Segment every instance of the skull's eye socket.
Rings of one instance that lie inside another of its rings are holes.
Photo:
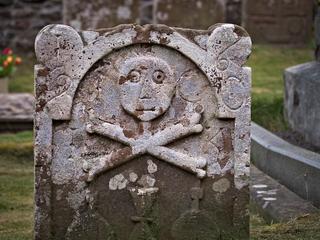
[[[128,75],[128,80],[130,80],[130,81],[135,83],[140,81],[140,72],[136,70],[132,70]]]
[[[165,75],[163,71],[159,70],[158,70],[154,72],[153,75],[153,81],[158,84],[164,83],[163,82],[164,78],[165,80]]]

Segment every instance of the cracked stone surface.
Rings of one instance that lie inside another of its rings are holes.
[[[121,240],[148,239],[170,240],[187,239],[248,239],[248,227],[250,132],[250,101],[251,69],[243,66],[251,52],[251,39],[243,28],[230,24],[220,24],[203,31],[168,27],[163,25],[121,25],[111,29],[78,32],[67,25],[50,25],[41,30],[36,38],[35,49],[39,64],[35,66],[36,104],[35,131],[36,205],[35,231],[36,239],[117,239]]]

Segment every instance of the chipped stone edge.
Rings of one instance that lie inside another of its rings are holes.
[[[218,103],[217,118],[235,119],[234,153],[235,185],[238,190],[248,186],[249,182],[250,130],[250,108],[251,102],[250,98],[251,72],[250,68],[242,67],[251,52],[251,40],[247,33],[240,27],[230,24],[217,24],[205,31],[200,31],[167,27],[163,25],[147,25],[142,27],[135,25],[121,25],[112,29],[96,32],[79,33],[67,25],[50,25],[42,29],[37,36],[35,44],[36,55],[40,65],[35,65],[35,77],[36,87],[48,80],[45,73],[49,72],[58,67],[64,67],[65,75],[71,78],[71,84],[67,90],[49,101],[40,88],[36,88],[35,141],[35,193],[35,239],[50,239],[50,209],[51,187],[50,189],[52,151],[51,147],[52,141],[52,120],[70,120],[73,99],[79,84],[84,76],[96,62],[114,50],[140,43],[157,44],[176,50],[192,61],[201,69],[213,86]],[[244,102],[238,109],[232,110],[223,103],[221,94],[218,87],[224,84],[216,81],[219,74],[224,74],[216,69],[217,60],[221,54],[239,42],[241,49],[232,50],[241,54],[233,62],[237,69],[235,73],[241,73],[240,80],[246,83]],[[209,52],[213,40],[217,40],[215,34],[220,31],[231,31],[239,37],[238,41],[215,53]],[[191,32],[201,35],[209,35],[206,50],[201,47],[187,34]],[[63,38],[68,43],[67,50],[59,45],[59,38]],[[48,46],[55,41],[57,46]],[[62,107],[60,103],[64,103]]]
[[[295,146],[280,138],[267,130],[252,122],[252,160],[256,167],[275,179],[292,191],[303,198],[313,202],[314,206],[320,206],[320,192],[317,187],[320,183],[320,154]]]

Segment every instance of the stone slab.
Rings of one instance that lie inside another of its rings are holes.
[[[254,123],[252,123],[252,132],[251,136],[252,140],[252,152],[251,159],[255,166],[256,166],[265,173],[275,179],[280,183],[304,199],[310,201],[315,207],[320,207],[320,191],[319,187],[320,181],[320,154],[315,153],[290,144],[265,129]]]
[[[285,117],[290,127],[295,131],[301,134],[307,142],[319,148],[320,146],[320,103],[319,99],[320,85],[320,63],[315,61],[287,68],[284,72],[285,93],[284,106],[284,111]]]
[[[33,127],[34,103],[35,103],[34,98],[32,94],[21,93],[17,93],[13,94],[0,94],[0,132],[14,131],[25,130],[31,130]]]
[[[117,239],[121,240],[148,239],[170,240],[207,239],[249,239],[248,227],[250,132],[250,103],[251,69],[243,66],[251,52],[251,39],[243,28],[230,24],[221,24],[204,31],[168,27],[163,25],[123,25],[110,29],[78,32],[67,25],[48,25],[37,35],[35,46],[36,53],[39,64],[35,66],[36,91],[35,144],[35,170],[36,174],[35,199],[35,239]]]
[[[10,46],[15,52],[17,51],[25,53],[31,53],[33,50],[34,40],[38,32],[45,26],[49,24],[62,22],[62,2],[58,0],[27,1],[17,0],[0,0],[0,50]]]
[[[235,24],[240,25],[241,25],[242,21],[242,0],[225,0],[226,8],[226,22]]]
[[[226,4],[224,0],[199,0],[195,1],[183,0],[162,0],[160,1],[154,1],[154,22],[160,24],[165,24],[169,26],[181,27],[197,29],[208,29],[212,24],[226,22]]]
[[[320,59],[320,8],[318,5],[315,17],[315,21],[314,25],[315,37],[316,49],[315,54],[316,60],[319,61]]]
[[[313,21],[313,8],[314,0],[245,0],[243,2],[243,11],[242,15],[243,25],[248,31],[255,43],[291,44],[304,45],[309,43],[311,41]]]
[[[91,29],[106,28],[110,28],[120,24],[133,23],[139,23],[140,15],[140,0],[93,0],[88,1],[76,0],[64,0],[63,3],[64,12],[63,10],[63,22],[77,29],[81,29],[86,30]]]
[[[319,209],[315,207],[309,202],[303,199],[287,188],[279,183],[274,179],[264,173],[258,169],[253,165],[251,165],[250,174],[250,190],[251,200],[254,205],[258,211],[264,218],[268,223],[281,222],[287,222],[296,218],[303,216],[307,214],[312,214],[319,213]]]

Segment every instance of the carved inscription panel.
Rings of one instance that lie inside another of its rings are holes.
[[[248,238],[248,218],[247,214],[248,190],[247,175],[249,147],[248,140],[239,145],[239,140],[249,138],[248,91],[249,81],[242,67],[235,64],[241,57],[236,48],[232,51],[232,60],[225,56],[211,65],[212,69],[203,67],[204,62],[191,60],[179,48],[173,49],[167,41],[163,44],[141,39],[103,54],[90,64],[76,87],[69,110],[67,101],[73,86],[70,82],[66,89],[55,96],[46,97],[49,90],[40,88],[53,70],[51,65],[37,67],[38,109],[36,126],[38,130],[36,154],[37,188],[36,236],[40,239],[46,235],[47,239],[110,239],[114,240],[157,239],[161,240],[226,239]],[[101,51],[99,37],[85,48],[73,53],[70,64],[78,58],[85,62],[97,54],[88,47]],[[222,38],[212,41],[208,38],[208,48],[213,50],[206,58],[211,62],[223,47]],[[234,29],[234,25],[226,25],[230,32]],[[227,51],[237,45],[229,43]],[[150,33],[150,39],[161,31]],[[62,117],[68,110],[70,117]],[[66,68],[66,64],[54,68]],[[80,72],[84,64],[78,66]],[[174,30],[166,27],[167,32]],[[47,228],[42,221],[48,222]]]

